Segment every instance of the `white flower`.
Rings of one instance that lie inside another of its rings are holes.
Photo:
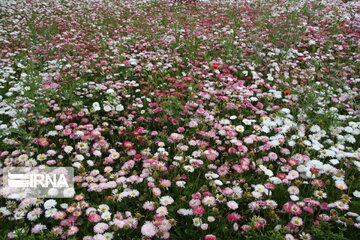
[[[105,235],[99,234],[94,235],[92,238],[91,236],[91,240],[106,240],[104,236]]]
[[[239,126],[235,126],[237,127],[235,128],[237,132],[244,132],[244,127],[241,125],[237,125]]]
[[[190,165],[186,165],[185,167],[184,165],[184,168],[186,171],[191,173],[194,172],[194,167]]]
[[[99,211],[102,212],[106,212],[110,209],[108,205],[104,204],[102,204],[98,206]]]
[[[133,189],[129,192],[129,196],[131,197],[135,197],[139,196],[139,191],[135,190],[137,189]]]
[[[227,201],[227,205],[230,209],[234,210],[238,209],[238,204],[234,201],[229,201],[228,203]]]
[[[180,187],[184,188],[186,184],[186,182],[184,181],[176,181],[176,185],[179,187]]]
[[[43,154],[39,154],[38,156],[37,154],[37,159],[38,161],[42,161],[46,160],[47,156],[48,155]]]
[[[299,197],[295,195],[290,195],[290,199],[293,201],[298,201],[299,199]]]
[[[344,130],[348,133],[352,133],[353,132],[353,128],[348,126],[349,127],[345,127]]]
[[[0,210],[0,214],[4,215],[2,216],[7,216],[11,214],[11,212],[5,207],[1,207]]]
[[[75,191],[74,188],[68,188],[64,190],[63,193],[64,197],[73,197],[75,195]]]
[[[164,206],[159,206],[161,207],[157,208],[156,213],[161,216],[166,216],[168,213],[168,211],[166,207]]]
[[[218,180],[216,180],[215,179],[214,184],[218,186],[222,186],[223,185],[222,181]]]
[[[254,186],[255,191],[257,191],[261,193],[265,191],[265,187],[263,185],[259,184],[258,184]]]
[[[49,199],[51,200],[47,200],[44,204],[44,208],[46,209],[49,209],[55,207],[57,203],[57,201],[53,199]]]
[[[300,192],[299,188],[295,186],[290,186],[288,189],[289,194],[294,195],[298,195]]]
[[[100,104],[98,102],[94,102],[92,105],[92,106],[94,110],[94,111],[98,111],[101,110]]]
[[[69,205],[67,203],[64,203],[60,204],[60,206],[61,208],[66,209]]]
[[[322,129],[317,125],[313,125],[310,129],[311,132],[318,132]]]
[[[105,105],[104,108],[105,113],[106,112],[110,112],[112,109],[112,107],[108,105]]]
[[[184,209],[182,208],[177,211],[178,214],[186,216],[191,215],[193,214],[193,210],[191,209]]]
[[[170,196],[164,196],[160,198],[160,203],[165,206],[172,204],[174,201],[174,199]]]
[[[65,146],[67,147],[64,147],[64,151],[67,153],[68,153],[72,152],[73,148],[74,147],[69,146]]]
[[[360,162],[358,161],[353,161],[354,165],[358,167],[359,169],[360,167]]]
[[[264,169],[264,174],[270,177],[274,176],[274,174],[271,170],[267,169],[265,171]]]
[[[352,122],[352,121],[348,123],[349,125],[350,126],[354,128],[357,128],[358,126],[359,125],[355,122]]]
[[[243,119],[242,122],[246,125],[250,125],[254,122],[256,121],[254,120]]]
[[[83,155],[79,154],[76,155],[74,160],[80,161],[84,160],[85,157]]]
[[[251,193],[254,198],[259,199],[262,197],[262,193],[257,191],[254,191]]]
[[[57,214],[57,209],[53,208],[46,210],[45,213],[45,217],[47,217],[47,218],[55,216],[56,212]]]
[[[222,119],[221,121],[220,119],[220,124],[225,125],[230,125],[231,123],[231,121],[227,119]]]
[[[216,203],[216,201],[214,197],[210,196],[206,196],[202,201],[202,203],[206,206],[214,206]]]
[[[286,108],[284,108],[280,110],[281,112],[285,114],[289,114],[291,112],[290,109]]]
[[[271,183],[275,184],[279,184],[282,183],[281,179],[277,177],[271,177],[270,179]]]
[[[111,212],[107,211],[105,213],[104,211],[101,215],[101,218],[105,220],[110,220],[111,218]]]
[[[360,198],[360,191],[357,190],[353,192],[353,195],[358,198]]]
[[[113,234],[108,232],[109,233],[104,233],[103,235],[104,239],[109,240],[113,239]]]
[[[233,189],[234,192],[232,196],[233,199],[238,199],[242,197],[243,191],[239,186],[235,186]]]
[[[331,161],[330,159],[330,163],[334,165],[340,164],[338,163],[340,162],[336,159],[332,159]]]
[[[316,190],[314,193],[314,194],[317,198],[322,199],[327,198],[327,194],[326,193],[322,191]]]
[[[97,150],[96,150],[92,153],[96,156],[101,156],[102,155],[101,151]]]
[[[199,218],[194,218],[193,221],[194,226],[198,227],[202,224],[202,220]]]
[[[314,40],[309,40],[308,44],[311,45],[315,45],[316,43],[316,41]]]
[[[122,104],[118,104],[120,105],[117,105],[115,110],[119,112],[123,111],[124,110],[124,106]]]
[[[22,162],[28,160],[28,156],[25,154],[23,154],[19,156],[18,159]]]

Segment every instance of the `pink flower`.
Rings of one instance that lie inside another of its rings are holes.
[[[91,132],[91,136],[94,137],[100,137],[101,136],[101,132],[97,130],[94,130]]]
[[[212,149],[209,149],[204,152],[207,159],[212,161],[216,159],[217,158],[219,154],[216,150]]]
[[[51,229],[51,233],[52,233],[57,236],[61,235],[62,233],[63,235],[63,228],[60,226],[56,226]]]
[[[207,230],[208,228],[208,224],[204,223],[205,224],[201,224],[200,228],[203,230]]]
[[[79,230],[78,227],[74,226],[70,226],[68,230],[66,232],[68,237],[69,236],[76,234],[78,231]]]
[[[295,204],[291,206],[290,209],[290,213],[294,215],[300,215],[302,212],[301,208]]]
[[[101,220],[101,216],[97,215],[99,214],[93,213],[88,217],[88,221],[91,222],[99,222]]]
[[[241,228],[242,231],[247,231],[251,230],[251,226],[249,225],[242,225]]]
[[[271,151],[268,155],[268,156],[270,159],[271,160],[276,160],[278,157],[276,153],[272,152]]]
[[[52,166],[50,165],[55,165],[56,163],[56,161],[54,160],[50,160],[46,162],[46,164]]]
[[[300,215],[302,212],[301,207],[296,204],[292,202],[288,202],[283,205],[283,210],[294,215]]]
[[[306,206],[302,209],[305,209],[303,210],[312,214],[314,214],[314,209],[312,207]]]
[[[99,223],[95,225],[93,229],[95,233],[97,233],[101,234],[105,232],[109,227],[109,225],[105,223]]]
[[[184,132],[185,130],[185,128],[181,127],[180,127],[176,130],[179,132]]]
[[[223,166],[219,167],[217,171],[220,176],[224,176],[228,173],[229,169],[229,167],[225,165],[221,165]]]
[[[197,192],[197,193],[192,194],[192,198],[196,198],[197,199],[201,198],[201,193]]]
[[[192,199],[192,201],[191,199],[189,203],[190,207],[192,207],[193,208],[199,206],[201,203],[202,202],[198,199]]]
[[[243,217],[239,214],[234,212],[235,213],[232,213],[227,216],[227,220],[231,222],[238,221]]]
[[[323,210],[329,210],[328,204],[329,206],[329,204],[325,202],[324,202],[320,204],[320,208]]]
[[[285,239],[286,240],[295,240],[295,237],[294,236],[290,234],[286,234]]]
[[[215,235],[209,234],[205,236],[204,239],[205,240],[216,240],[217,238]]]
[[[203,200],[202,199],[202,203],[206,206],[212,206],[216,205],[216,199],[214,197],[210,196],[205,196]]]
[[[291,224],[293,224],[295,226],[302,226],[304,222],[303,221],[300,217],[293,217],[291,220]]]
[[[233,190],[230,188],[228,187],[222,190],[222,194],[225,196],[231,196],[233,194]]]
[[[37,224],[32,228],[31,233],[37,233],[44,232],[42,231],[48,228],[44,225],[42,224]]]
[[[299,177],[299,173],[297,171],[293,170],[291,170],[286,177],[286,179],[291,180],[295,179]]]
[[[141,231],[142,234],[147,237],[152,237],[156,235],[157,231],[157,229],[154,224],[149,221],[146,221],[144,225],[142,226]]]
[[[184,135],[176,133],[172,133],[169,137],[168,140],[169,142],[174,143],[180,141],[184,139]]]
[[[232,169],[239,173],[243,173],[245,171],[243,170],[241,165],[236,164],[232,166],[231,169]]]
[[[243,158],[240,160],[240,164],[243,165],[249,165],[251,161],[251,160],[247,158]]]
[[[154,202],[152,202],[148,201],[144,203],[143,206],[144,209],[152,211],[153,209],[154,211]]]
[[[160,185],[163,187],[171,187],[171,181],[169,180],[160,180]]]
[[[270,183],[266,183],[264,184],[265,188],[272,190],[275,190],[275,185]]]
[[[60,220],[65,218],[66,217],[66,213],[62,211],[58,211],[58,213],[57,211],[54,217],[55,220]]]
[[[161,194],[161,190],[158,188],[152,188],[152,191],[153,195],[158,196],[162,195]]]
[[[237,149],[232,147],[228,149],[228,152],[231,153],[236,153],[237,150],[235,150]]]
[[[193,208],[193,213],[196,215],[201,215],[205,213],[205,209],[204,208],[200,206],[197,206]]]
[[[238,209],[239,206],[237,205],[239,204],[234,201],[229,201],[228,200],[227,205],[230,209],[234,210]]]
[[[261,229],[259,228],[265,227],[265,226],[267,223],[266,219],[259,217],[258,217],[254,225],[256,229]]]

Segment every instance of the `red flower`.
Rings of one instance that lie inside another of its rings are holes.
[[[212,66],[215,68],[219,68],[221,66],[218,64],[213,64]]]
[[[286,95],[290,95],[292,93],[288,90],[285,90],[283,93]]]

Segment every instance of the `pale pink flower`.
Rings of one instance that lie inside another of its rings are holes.
[[[154,224],[149,221],[146,221],[144,225],[142,226],[141,231],[142,234],[147,237],[152,237],[156,235],[157,231],[157,229]]]
[[[99,223],[95,225],[93,229],[95,233],[101,234],[105,232],[109,227],[109,225],[105,223]]]

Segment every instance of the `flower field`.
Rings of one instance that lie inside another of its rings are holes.
[[[0,173],[10,167],[30,166],[74,167],[75,195],[71,198],[0,198],[0,239],[77,239],[88,240],[133,239],[216,240],[238,239],[265,240],[296,239],[331,240],[360,239],[360,94],[360,2],[335,0],[262,0],[177,2],[161,0],[9,0],[0,2]]]

